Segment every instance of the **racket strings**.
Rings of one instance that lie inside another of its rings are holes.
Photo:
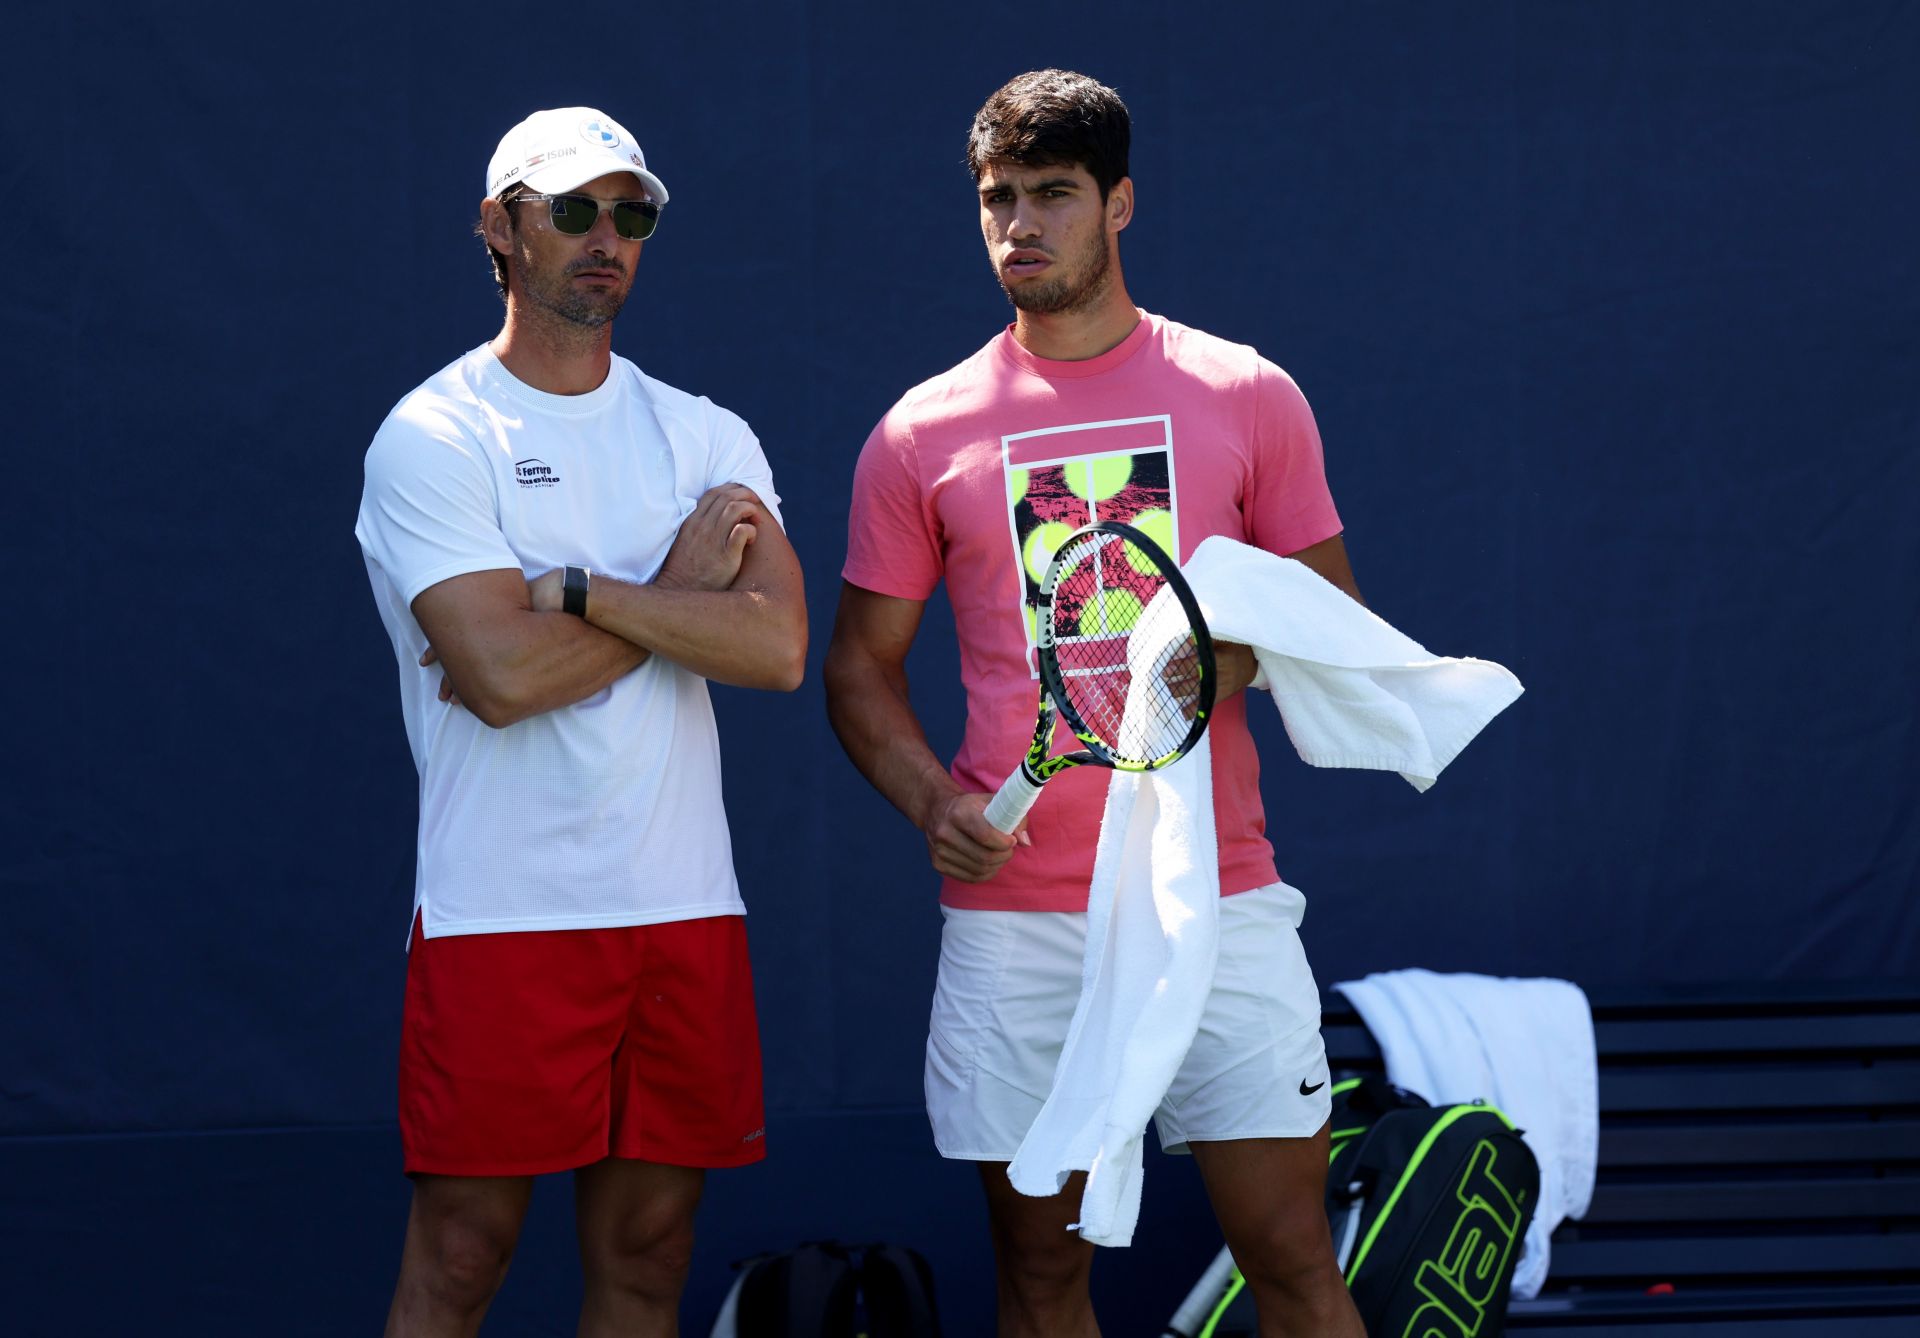
[[[1065,550],[1052,600],[1054,653],[1069,711],[1120,761],[1146,765],[1178,750],[1190,733],[1199,695],[1200,661],[1193,629],[1175,601],[1153,602],[1165,582],[1155,559],[1121,537],[1094,533]]]

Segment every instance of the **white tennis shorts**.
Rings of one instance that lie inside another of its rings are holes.
[[[1080,991],[1086,913],[943,909],[945,920],[925,1068],[925,1095],[937,1147],[949,1159],[1010,1161],[1046,1099]],[[1221,899],[1220,957],[1197,1036],[1155,1118],[1161,1144],[1169,1152],[1186,1152],[1190,1141],[1309,1137],[1330,1117],[1328,1070],[1320,1029],[1320,996],[1297,934],[1306,898],[1289,884],[1277,883]]]

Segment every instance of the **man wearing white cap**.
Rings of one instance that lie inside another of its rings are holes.
[[[537,1174],[572,1169],[585,1279],[581,1335],[672,1335],[705,1169],[758,1161],[764,1154],[759,1047],[739,895],[721,797],[718,744],[705,680],[783,691],[800,683],[808,640],[800,567],[783,531],[767,459],[739,417],[651,378],[611,350],[611,328],[669,195],[628,130],[590,107],[540,111],[507,132],[489,164],[480,224],[508,310],[500,334],[438,372],[396,405],[370,446],[356,532],[398,665],[404,721],[419,776],[417,867],[400,1064],[400,1124],[413,1201],[388,1335],[473,1334],[504,1275]]]

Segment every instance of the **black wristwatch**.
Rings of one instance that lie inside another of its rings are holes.
[[[591,572],[587,567],[569,565],[564,568],[563,589],[563,612],[585,619],[587,601]]]

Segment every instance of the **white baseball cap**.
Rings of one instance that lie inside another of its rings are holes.
[[[537,111],[509,130],[496,148],[487,169],[486,193],[491,199],[513,185],[525,184],[540,193],[565,193],[610,172],[628,172],[639,178],[656,204],[666,204],[669,195],[663,182],[646,168],[644,156],[633,136],[622,126],[593,108],[573,107]]]

